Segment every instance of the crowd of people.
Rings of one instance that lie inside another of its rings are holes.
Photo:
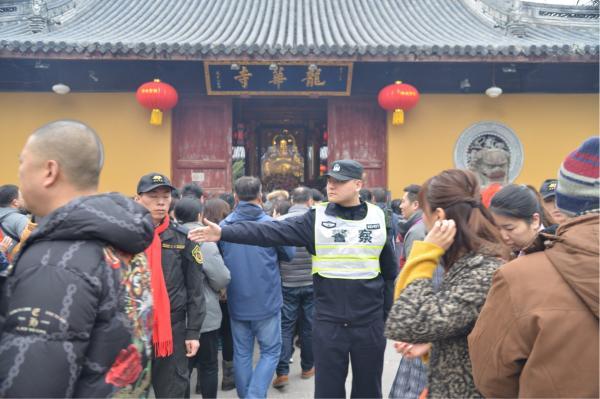
[[[0,397],[147,397],[152,387],[155,397],[218,397],[220,367],[222,391],[236,389],[240,398],[266,398],[269,387],[294,391],[289,378],[290,363],[298,346],[302,379],[314,379],[316,398],[346,398],[346,379],[352,366],[351,397],[379,398],[546,397],[599,397],[598,355],[599,207],[599,138],[591,137],[563,160],[556,179],[545,180],[537,191],[532,185],[515,184],[482,186],[471,170],[447,169],[421,183],[405,187],[401,198],[392,199],[387,189],[363,187],[363,165],[351,159],[331,162],[324,191],[302,186],[263,194],[261,180],[248,175],[235,180],[233,193],[206,193],[194,182],[177,189],[163,173],[151,172],[140,177],[134,197],[97,191],[105,156],[100,137],[84,123],[65,120],[44,125],[30,135],[19,157],[19,185],[0,186]],[[387,339],[393,340],[400,362],[389,394],[381,385]],[[197,370],[196,387],[189,387],[193,369]],[[257,343],[260,358],[252,361]]]

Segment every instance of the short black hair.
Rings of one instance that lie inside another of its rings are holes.
[[[5,207],[9,207],[14,200],[18,198],[19,194],[19,189],[17,185],[7,184],[0,187],[0,207],[4,208]]]
[[[398,215],[401,215],[402,213],[400,206],[402,200],[400,199],[393,199],[390,206],[393,212]]]
[[[375,202],[380,203],[386,203],[387,201],[387,190],[383,188],[373,188],[372,190],[372,194]]]
[[[359,192],[360,201],[361,200],[367,202],[371,202],[372,200],[372,194],[370,190],[366,188],[362,188]]]
[[[104,162],[105,155],[101,139],[93,129],[84,123],[73,120],[58,120],[46,124],[35,131],[31,136],[32,140],[27,144],[31,144],[30,151],[35,152],[41,160],[56,160],[60,165],[62,171],[69,182],[79,189],[97,189],[100,175]]]
[[[321,202],[323,201],[325,197],[318,189],[314,188],[311,189],[313,201],[317,202]]]
[[[240,201],[250,201],[258,199],[260,197],[262,186],[261,181],[257,177],[249,176],[243,176],[234,181],[234,191]]]
[[[309,188],[304,186],[302,186],[295,188],[291,193],[291,199],[292,203],[297,204],[304,204],[308,202],[313,197],[313,193],[312,189]]]
[[[222,193],[218,195],[218,198],[224,201],[229,205],[231,211],[235,206],[235,201],[234,196],[232,193]]]
[[[178,201],[174,208],[174,213],[177,220],[182,223],[197,222],[199,214],[203,212],[203,208],[200,202],[193,198],[187,197],[186,199],[185,197]]]
[[[418,201],[418,196],[420,189],[421,191],[421,186],[416,184],[412,184],[410,185],[405,187],[403,191],[407,193],[408,193],[408,197],[409,201],[413,202]]]
[[[287,214],[292,204],[288,201],[286,200],[278,200],[274,202],[272,211],[278,213],[278,215],[283,215]]]
[[[523,220],[529,225],[532,221],[533,213],[538,213],[542,218],[542,207],[535,193],[530,188],[525,185],[510,184],[504,187],[492,197],[490,207],[491,212],[504,216]]]
[[[193,197],[197,199],[201,199],[203,195],[204,192],[202,188],[197,184],[193,182],[192,182],[185,184],[181,189],[181,197]]]

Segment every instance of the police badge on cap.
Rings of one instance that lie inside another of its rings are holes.
[[[551,197],[557,196],[556,195],[557,183],[558,179],[548,179],[546,180],[545,180],[540,188],[540,193],[543,199],[545,200]]]
[[[340,181],[346,181],[355,179],[362,180],[363,170],[363,166],[359,162],[352,160],[337,160],[332,163],[330,170],[325,175]]]

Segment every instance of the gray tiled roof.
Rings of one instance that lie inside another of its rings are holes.
[[[379,58],[392,59],[403,57],[443,57],[447,59],[479,56],[485,58],[566,56],[572,59],[595,59],[598,54],[598,23],[579,26],[540,24],[527,24],[524,38],[513,35],[507,27],[499,26],[469,6],[469,0],[77,0],[77,7],[48,20],[48,28],[36,33],[31,32],[31,20],[26,17],[0,24],[0,53],[3,57],[14,55],[69,54],[73,56],[131,56],[139,58],[210,58],[230,56],[265,57],[340,57],[366,60]]]

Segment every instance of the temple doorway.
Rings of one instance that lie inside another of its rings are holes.
[[[249,175],[259,177],[263,183],[265,191],[281,188],[289,190],[301,185],[322,189],[326,183],[323,175],[327,168],[328,148],[327,109],[327,101],[319,99],[290,99],[271,98],[267,99],[233,99],[232,156],[232,182],[240,176]]]
[[[233,182],[237,177],[248,175],[259,176],[263,181],[266,191],[272,188],[292,188],[300,184],[320,189],[325,186],[324,174],[328,162],[338,159],[355,159],[363,164],[365,172],[363,177],[366,187],[385,187],[387,183],[386,113],[378,105],[376,99],[345,97],[321,99],[304,98],[234,98],[227,96],[183,96],[173,113],[172,138],[172,169],[173,183],[178,187],[190,181],[197,182],[210,195],[231,191]]]

